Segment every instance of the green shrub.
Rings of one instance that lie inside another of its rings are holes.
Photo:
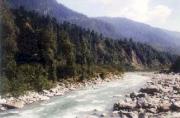
[[[76,70],[75,66],[70,66],[64,65],[66,66],[58,66],[57,69],[57,76],[60,80],[60,78],[65,78],[72,77],[76,75]]]
[[[44,68],[40,65],[30,65],[26,64],[18,66],[16,71],[17,71],[13,78],[2,78],[1,81],[1,93],[4,94],[9,93],[11,95],[16,97],[23,94],[27,91],[30,90],[34,90],[39,92],[43,90],[44,89],[50,89],[53,85],[53,83],[52,82],[48,80],[48,74]]]
[[[10,82],[6,77],[2,77],[1,75],[0,82],[0,92],[1,96],[2,96],[8,93],[10,88]]]
[[[26,90],[27,92],[27,86],[26,84],[22,82],[22,80],[14,78],[11,78],[11,80],[6,79],[8,78],[3,77],[2,79],[1,77],[1,85],[0,83],[1,88],[0,86],[1,94],[2,96],[13,95],[11,96],[18,97],[20,95],[24,94],[25,92]]]
[[[21,65],[18,70],[17,77],[18,77],[17,79],[21,80],[21,82],[25,83],[27,85],[27,89],[29,90],[42,91],[44,89],[49,89],[51,86],[52,84],[53,83],[48,80],[48,74],[44,68],[40,65]]]

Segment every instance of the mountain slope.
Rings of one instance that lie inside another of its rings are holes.
[[[61,4],[57,3],[57,1],[55,0],[7,0],[7,5],[8,3],[9,7],[14,9],[18,8],[22,6],[27,10],[31,11],[33,10],[39,13],[44,15],[48,15],[52,17],[55,17],[58,21],[59,22],[67,21],[73,23],[74,23],[84,28],[94,30],[99,33],[101,33],[106,36],[115,38],[121,36],[116,34],[113,26],[107,23],[97,19],[93,19],[89,18],[86,16],[73,11],[70,9]]]
[[[172,51],[180,54],[179,50],[176,49],[180,49],[180,33],[174,32],[169,31],[160,29],[159,28],[155,28],[145,24],[137,22],[124,18],[112,18],[104,17],[100,17],[96,19],[98,19],[103,20],[101,21],[107,22],[113,25],[116,31],[120,32],[118,33],[123,33],[122,35],[125,37],[129,38],[133,38],[133,40],[146,43],[149,44],[155,48],[160,50],[163,51],[166,49],[165,51],[169,51],[170,52]]]
[[[79,19],[87,17],[79,13],[75,12],[70,9],[67,8],[60,4],[58,4],[56,0],[7,0],[10,7],[13,8],[18,8],[22,6],[27,10],[33,10],[40,13],[44,15],[49,15],[53,17],[57,18],[57,20],[61,20],[74,19]]]
[[[177,33],[164,30],[152,27],[148,25],[136,22],[123,18],[112,18],[104,17],[94,18],[90,18],[86,16],[76,12],[60,4],[55,0],[8,0],[9,5],[13,8],[17,8],[21,6],[22,6],[27,10],[34,10],[44,15],[50,15],[51,17],[55,17],[59,22],[66,21],[70,22],[87,29],[94,30],[96,31],[94,32],[102,33],[104,36],[116,39],[132,38],[134,41],[138,41],[144,43],[146,43],[161,51],[165,51],[172,52],[176,54],[180,54],[180,33]]]

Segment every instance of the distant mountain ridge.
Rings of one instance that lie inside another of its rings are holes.
[[[132,38],[135,42],[136,41],[143,43],[146,43],[157,49],[161,51],[165,51],[172,52],[176,54],[180,54],[180,33],[176,32],[173,32],[157,28],[155,28],[145,24],[136,22],[128,19],[122,18],[112,18],[106,17],[90,18],[82,14],[76,12],[70,9],[59,3],[55,0],[8,0],[8,2],[11,8],[18,8],[22,6],[27,10],[34,10],[44,15],[51,15],[49,16],[54,17],[60,22],[66,21],[70,22],[87,29],[93,30],[99,33],[102,33],[104,36],[116,39]]]
[[[168,49],[165,51],[175,51],[178,53],[179,53],[177,49],[180,49],[180,33],[178,32],[174,32],[165,30],[158,28],[153,27],[149,25],[137,22],[124,18],[116,18],[102,17],[98,17],[98,19],[103,20],[101,21],[107,22],[113,25],[115,29],[121,33],[122,32],[124,37],[131,38],[139,42],[141,42],[149,44],[155,48],[160,50],[163,51],[165,50],[163,49]]]
[[[72,10],[67,8],[61,4],[58,4],[56,0],[7,0],[9,5],[10,5],[11,8],[18,8],[22,6],[26,9],[31,11],[32,10],[33,10],[45,15],[49,15],[54,17],[58,19],[56,20],[61,20],[74,19],[78,19],[85,18],[86,16],[79,13],[75,12]],[[62,16],[59,18],[57,17]]]
[[[78,25],[84,28],[88,28],[89,29],[94,30],[99,33],[101,33],[105,36],[114,38],[121,37],[123,36],[121,36],[116,33],[115,32],[114,27],[110,24],[97,19],[91,18],[86,17],[88,16],[83,15],[72,10],[59,3],[55,0],[30,0],[32,1],[26,0],[7,0],[7,5],[8,3],[10,7],[15,9],[20,7],[22,6],[27,10],[31,11],[33,10],[40,13],[41,14],[46,15],[50,15],[48,16],[54,17],[60,22],[66,21],[77,24]]]

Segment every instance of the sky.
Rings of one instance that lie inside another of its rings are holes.
[[[157,27],[180,32],[180,0],[56,0],[60,3],[71,9],[80,13],[82,13],[90,17],[108,16],[109,17],[124,17],[133,20],[148,24]]]

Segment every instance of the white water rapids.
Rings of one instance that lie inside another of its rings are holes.
[[[17,110],[8,111],[0,113],[0,118],[85,118],[88,116],[92,116],[89,118],[96,118],[96,116],[93,116],[94,109],[101,112],[106,112],[111,111],[114,103],[121,99],[123,99],[123,96],[131,92],[136,91],[141,88],[150,77],[146,75],[146,76],[141,73],[126,73],[123,78],[122,80],[118,80],[110,82],[105,84],[99,85],[95,88],[89,88],[91,87],[82,90],[74,91],[70,92],[63,96],[55,97],[47,101],[25,106],[23,109]]]

